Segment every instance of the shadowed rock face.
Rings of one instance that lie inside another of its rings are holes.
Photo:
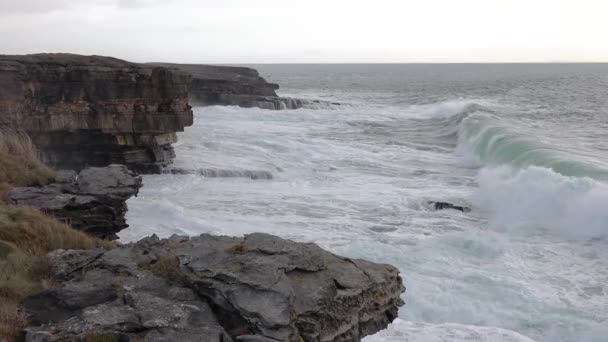
[[[87,166],[103,166],[111,164],[126,164],[132,169],[143,172],[159,172],[162,167],[172,162],[174,154],[171,144],[176,142],[176,134],[192,124],[192,112],[188,102],[188,87],[191,80],[189,75],[161,67],[136,64],[108,57],[61,54],[38,54],[21,56],[0,56],[0,125],[20,129],[29,133],[35,143],[46,156],[50,164],[58,168],[67,168],[79,170]]]
[[[312,101],[278,96],[275,90],[279,89],[279,85],[267,82],[255,69],[240,67],[187,64],[152,63],[152,65],[163,66],[178,69],[191,75],[192,81],[190,88],[190,102],[195,106],[226,105],[238,106],[247,108],[256,107],[273,110],[288,109],[297,109],[309,105],[318,105],[321,101]]]
[[[398,306],[402,304],[400,296],[404,290],[398,271],[393,266],[340,257],[325,251],[314,244],[297,243],[266,234],[253,234],[240,238],[203,235],[191,238],[174,236],[161,241],[155,236],[108,251],[56,251],[49,256],[59,286],[26,299],[22,307],[30,316],[33,325],[27,329],[26,341],[79,341],[92,332],[113,336],[120,341],[138,338],[148,341],[233,341],[284,342],[357,341],[384,328],[396,317]]]
[[[141,177],[128,170],[124,165],[112,165],[105,167],[93,167],[82,170],[79,174],[73,171],[58,171],[55,183],[42,187],[16,187],[8,193],[8,199],[12,204],[29,206],[37,208],[50,215],[69,224],[74,228],[104,239],[117,239],[116,233],[123,229],[128,227],[125,217],[127,210],[126,201],[131,197],[137,195],[142,183]]]

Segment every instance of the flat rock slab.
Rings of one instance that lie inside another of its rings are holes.
[[[116,233],[128,226],[125,217],[127,210],[126,201],[131,197],[137,195],[142,183],[141,177],[130,171],[124,165],[112,165],[105,167],[95,167],[87,168],[79,173],[71,171],[61,171],[57,173],[56,182],[43,187],[18,187],[9,192],[8,197],[11,203],[18,205],[25,205],[37,208],[48,214],[66,222],[75,228],[104,239],[116,239]]]
[[[242,238],[206,235],[189,238],[175,236],[161,241],[155,236],[108,251],[55,251],[49,257],[59,287],[28,298],[22,305],[37,325],[27,328],[27,341],[47,341],[82,340],[94,334],[111,335],[119,340],[172,341],[248,341],[253,342],[292,341],[357,341],[384,328],[396,317],[404,287],[398,271],[392,266],[336,256],[311,243],[299,243],[260,233],[247,235]]]

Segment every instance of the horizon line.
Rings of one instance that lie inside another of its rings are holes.
[[[432,65],[439,65],[452,64],[456,65],[473,64],[608,64],[608,61],[545,61],[541,62],[537,61],[529,62],[222,62],[218,63],[214,62],[160,62],[142,62],[145,63],[158,63],[181,64],[193,64],[222,65],[390,65],[409,64]]]

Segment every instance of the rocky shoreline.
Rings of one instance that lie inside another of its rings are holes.
[[[357,341],[384,328],[396,317],[404,287],[398,270],[392,266],[336,256],[311,243],[300,243],[265,234],[251,234],[241,238],[204,235],[193,237],[175,236],[162,240],[155,236],[113,248],[86,250],[55,250],[48,257],[53,286],[24,300],[21,309],[30,322],[24,333],[24,341],[236,341],[255,342],[288,341]],[[60,54],[40,54],[23,56],[0,56],[0,126],[26,131],[52,166],[73,171],[57,171],[50,185],[14,188],[6,194],[8,204],[35,207],[78,230],[103,239],[116,239],[116,233],[128,227],[125,218],[127,200],[138,193],[143,181],[136,172],[161,173],[172,161],[174,154],[171,144],[177,141],[176,133],[191,125],[193,118],[189,100],[200,104],[252,106],[271,109],[294,109],[303,106],[305,101],[280,97],[275,93],[278,86],[267,82],[253,69],[230,67],[136,64],[107,57]]]
[[[260,76],[257,70],[245,67],[203,65],[193,64],[150,63],[152,65],[176,69],[191,76],[191,82],[189,90],[189,99],[191,104],[197,106],[222,105],[249,108],[255,107],[265,109],[274,110],[297,109],[305,107],[316,107],[323,106],[327,107],[339,105],[338,103],[331,103],[318,100],[311,100],[277,96],[276,92],[279,88],[278,84],[268,82]]]

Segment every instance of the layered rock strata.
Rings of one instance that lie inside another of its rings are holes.
[[[135,170],[148,173],[157,172],[173,161],[174,153],[171,144],[176,142],[176,133],[193,123],[192,110],[188,103],[188,87],[191,81],[189,75],[163,67],[137,64],[109,57],[72,55],[68,54],[37,54],[20,56],[0,56],[0,125],[26,131],[53,167],[79,170],[87,166],[103,166],[111,164],[124,164]]]
[[[22,306],[33,325],[27,328],[26,341],[84,341],[99,337],[119,341],[198,341],[217,342],[240,341],[247,342],[308,341],[357,341],[384,328],[396,317],[401,295],[404,290],[398,271],[392,266],[336,256],[310,243],[298,243],[265,234],[251,234],[241,238],[205,235],[190,238],[175,236],[161,241],[155,236],[108,251],[56,251],[50,255],[50,262],[59,286],[26,299]]]
[[[37,208],[50,215],[69,224],[74,228],[104,239],[117,239],[116,233],[128,227],[125,217],[127,210],[126,202],[131,196],[136,196],[142,184],[141,178],[122,165],[112,165],[107,167],[94,168],[87,168],[78,173],[71,171],[61,171],[57,173],[56,182],[43,187],[18,187],[9,192],[7,196],[11,203],[17,205],[25,205]]]
[[[189,91],[190,101],[195,106],[223,105],[236,106],[247,108],[255,107],[272,110],[295,109],[306,107],[329,106],[333,104],[317,100],[310,100],[277,96],[276,90],[280,88],[278,84],[270,83],[260,76],[257,70],[245,67],[220,66],[193,64],[183,64],[153,63],[155,65],[178,69],[191,75],[192,81]]]

